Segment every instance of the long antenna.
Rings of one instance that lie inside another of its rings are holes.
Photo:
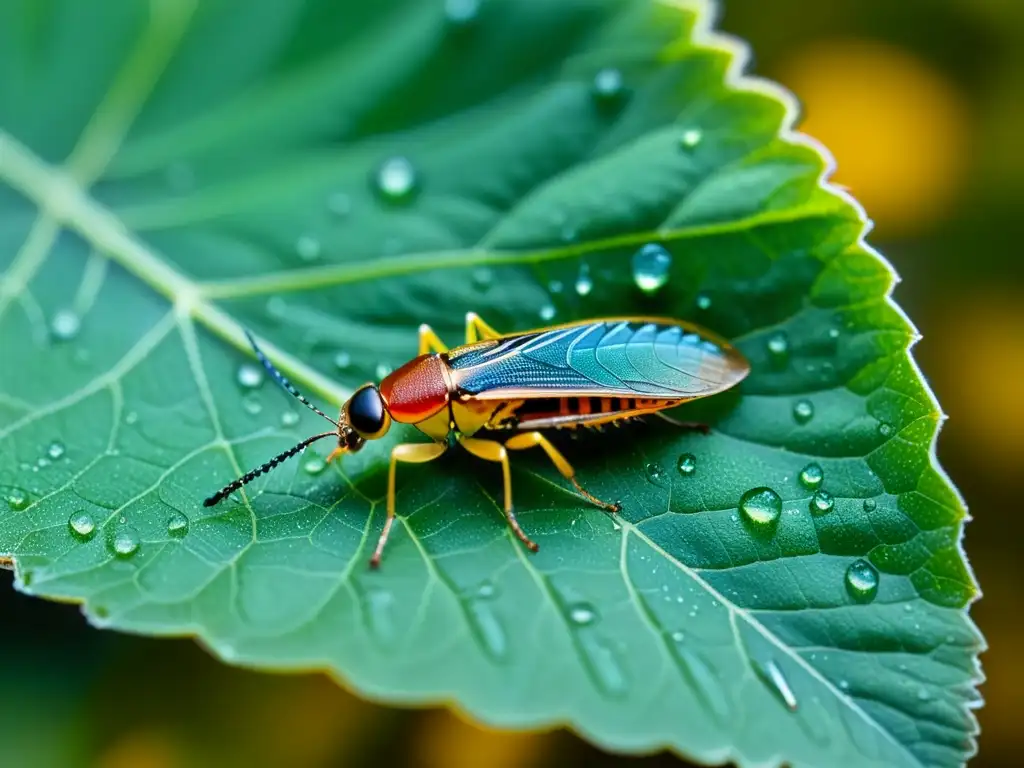
[[[338,435],[334,430],[315,435],[305,439],[256,468],[228,484],[211,496],[204,500],[203,505],[209,507],[215,505],[235,491],[241,488],[256,478],[272,469],[284,461],[300,452],[311,443],[323,438]]]
[[[245,335],[262,365],[270,375],[283,389],[301,402],[308,408],[337,426],[337,422],[315,406],[298,391],[291,383],[273,364],[260,349],[251,333],[247,329],[243,329]]]

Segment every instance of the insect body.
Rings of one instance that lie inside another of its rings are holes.
[[[221,489],[203,503],[209,507],[318,440],[336,435],[338,442],[328,461],[385,435],[393,421],[415,425],[434,442],[399,444],[392,449],[389,470],[386,519],[370,564],[378,566],[395,516],[396,467],[399,462],[418,463],[432,461],[456,443],[478,458],[502,464],[504,487],[504,511],[512,531],[532,552],[538,549],[520,527],[513,511],[508,451],[537,447],[543,449],[560,473],[591,503],[614,512],[619,506],[598,499],[581,487],[569,462],[544,435],[541,430],[597,426],[659,411],[732,388],[749,374],[749,364],[730,343],[698,327],[670,319],[614,318],[585,321],[507,335],[497,333],[472,312],[466,317],[466,343],[449,351],[428,325],[420,326],[418,355],[379,382],[359,387],[341,408],[337,422],[312,405],[281,374],[248,336],[260,361],[275,380],[301,402],[334,424],[336,429],[311,436]]]

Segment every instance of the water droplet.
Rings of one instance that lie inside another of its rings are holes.
[[[876,500],[872,498],[864,499],[863,506],[864,511],[869,513],[875,511],[877,507],[877,503]]]
[[[661,485],[665,479],[665,474],[661,465],[656,462],[650,462],[645,465],[645,472],[648,480],[655,485]]]
[[[835,327],[829,328],[828,335],[829,339],[836,340],[840,337],[841,333],[839,329]]]
[[[708,310],[712,305],[712,300],[710,296],[706,294],[702,293],[696,297],[696,303],[698,308],[702,310]]]
[[[167,531],[172,536],[179,537],[187,534],[189,527],[189,521],[186,515],[179,512],[174,512],[167,521]]]
[[[848,594],[858,603],[868,603],[874,600],[878,590],[879,582],[879,574],[873,565],[863,559],[859,559],[850,565],[846,572],[845,583]]]
[[[306,458],[303,464],[303,468],[306,473],[313,476],[318,475],[327,467],[326,462],[319,456],[314,454]]]
[[[793,418],[800,424],[806,424],[814,417],[814,405],[808,400],[804,399],[796,402],[793,407]]]
[[[621,71],[615,68],[604,68],[597,72],[594,78],[592,89],[594,97],[601,102],[613,102],[620,98],[624,91],[624,80]]]
[[[114,536],[112,545],[115,554],[120,557],[129,557],[135,554],[139,548],[140,544],[138,533],[132,527],[126,527],[116,532]]]
[[[309,235],[302,235],[297,239],[295,247],[297,253],[302,260],[307,261],[312,261],[317,259],[321,254],[322,247],[320,241],[314,237]]]
[[[571,623],[579,627],[587,626],[595,622],[597,618],[596,610],[591,605],[584,603],[579,603],[569,607],[568,613],[568,617]]]
[[[773,364],[780,367],[784,365],[787,361],[789,356],[790,346],[788,335],[785,331],[777,331],[768,337],[766,344],[769,355]]]
[[[820,489],[814,493],[810,503],[810,510],[814,515],[818,516],[826,514],[832,511],[834,507],[834,498],[831,493]]]
[[[396,629],[394,619],[394,598],[391,592],[377,589],[367,591],[365,604],[367,613],[368,623],[372,633],[381,641],[386,644],[394,641],[396,637]]]
[[[886,422],[880,422],[878,426],[878,431],[881,436],[885,438],[890,437],[893,433],[894,429],[892,425]]]
[[[383,362],[378,364],[375,368],[375,375],[378,380],[381,380],[388,376],[392,371],[392,367]]]
[[[788,681],[777,663],[773,660],[769,660],[763,666],[759,665],[762,678],[769,684],[773,692],[777,694],[789,711],[794,712],[798,709],[798,703],[795,695]]]
[[[678,630],[671,633],[671,639],[676,643],[680,643],[684,642],[685,638],[685,634],[681,631]]]
[[[782,508],[782,501],[780,496],[772,489],[765,487],[751,489],[742,495],[739,505],[740,511],[749,522],[759,527],[765,528],[776,524],[781,514]]]
[[[637,251],[632,258],[632,271],[635,284],[646,293],[653,293],[665,285],[668,279],[673,257],[665,248],[660,245],[651,243],[644,246]]]
[[[692,453],[684,453],[678,458],[677,468],[680,474],[684,476],[692,475],[695,471],[697,466],[697,459]]]
[[[590,274],[589,267],[585,264],[581,264],[575,284],[575,291],[580,297],[590,295],[593,287],[593,283]]]
[[[298,424],[300,418],[297,412],[288,410],[282,413],[280,419],[281,425],[284,427],[290,427]]]
[[[65,454],[65,448],[63,444],[57,441],[53,441],[47,448],[47,455],[50,459],[55,461],[61,459]]]
[[[12,511],[18,512],[26,510],[31,505],[31,497],[29,493],[23,489],[15,487],[7,487],[5,496],[8,507]]]
[[[849,691],[850,685],[848,681],[844,679],[841,679],[838,684],[840,689],[844,691]]]
[[[697,128],[691,128],[684,131],[680,137],[680,146],[684,149],[691,150],[697,147],[702,140],[703,134],[701,130]]]
[[[262,410],[262,404],[256,393],[249,393],[241,399],[243,409],[249,414],[254,416],[260,414]]]
[[[285,318],[288,314],[288,306],[284,299],[279,296],[272,296],[266,301],[265,310],[268,317],[276,322]]]
[[[473,271],[471,279],[473,284],[479,291],[484,292],[488,290],[492,285],[494,280],[494,275],[492,270],[486,267],[479,267]]]
[[[804,467],[800,472],[799,477],[799,481],[802,486],[809,490],[815,490],[819,488],[823,482],[824,476],[823,470],[819,464],[812,462]]]
[[[495,586],[490,581],[484,581],[479,586],[476,593],[478,598],[485,599],[489,599],[495,596],[497,593]]]
[[[138,422],[139,416],[136,411],[129,411],[125,416],[125,423],[130,426],[135,424]]]
[[[236,376],[236,381],[241,388],[249,390],[256,389],[263,383],[264,377],[263,369],[251,364],[245,363],[239,366]]]
[[[405,157],[397,156],[384,161],[377,170],[376,181],[378,191],[390,202],[397,203],[409,200],[417,189],[417,177],[415,169],[411,162]]]
[[[551,293],[556,294],[563,292],[563,285],[561,281],[557,280],[551,280],[548,285],[548,289]]]
[[[456,27],[461,27],[470,24],[477,18],[480,7],[480,0],[445,0],[444,9],[445,17],[450,24]]]
[[[351,365],[351,356],[348,352],[340,351],[334,355],[333,361],[335,366],[338,370],[345,370]]]
[[[551,321],[555,317],[556,311],[555,307],[550,304],[545,304],[539,311],[539,315],[540,319],[546,322]]]
[[[931,696],[930,692],[926,688],[922,688],[918,690],[917,697],[921,702],[930,700]]]
[[[94,533],[96,525],[94,520],[88,513],[83,510],[79,510],[71,515],[68,521],[69,528],[71,529],[72,533],[81,538],[88,538]]]
[[[77,314],[70,310],[64,309],[57,312],[51,320],[50,329],[52,337],[58,341],[69,341],[75,338],[79,333],[81,326],[81,319]]]
[[[490,599],[471,599],[466,603],[471,622],[486,652],[494,659],[500,660],[508,656],[508,642],[506,633],[493,608]]]
[[[351,200],[348,195],[342,192],[335,192],[330,195],[327,200],[327,210],[336,217],[342,218],[348,215],[351,211]]]

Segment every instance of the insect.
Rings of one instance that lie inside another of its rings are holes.
[[[433,442],[396,444],[390,454],[385,522],[369,565],[377,568],[395,518],[396,472],[397,464],[431,462],[456,444],[483,460],[499,463],[503,471],[504,512],[511,530],[531,552],[539,548],[520,527],[513,509],[509,452],[536,447],[543,450],[563,477],[589,502],[607,511],[619,511],[619,505],[600,500],[582,487],[572,466],[542,432],[553,429],[595,427],[649,414],[664,416],[660,411],[729,389],[744,379],[751,369],[745,358],[727,341],[697,326],[664,318],[608,318],[575,322],[524,332],[501,335],[472,312],[466,315],[466,344],[449,350],[428,325],[419,326],[419,355],[374,384],[364,384],[353,393],[334,420],[303,397],[262,352],[250,334],[245,332],[260,362],[278,385],[336,427],[305,439],[222,488],[203,502],[210,507],[320,439],[337,436],[338,443],[326,461],[360,450],[367,441],[385,436],[393,421],[414,425]],[[708,430],[703,425],[681,424],[685,426]]]

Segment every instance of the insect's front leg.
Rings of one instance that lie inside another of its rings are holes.
[[[394,447],[391,452],[389,472],[387,498],[386,502],[387,516],[374,553],[370,561],[370,565],[373,569],[379,566],[382,554],[395,518],[396,474],[397,462],[414,463],[424,463],[436,459],[446,451],[447,445],[443,443],[415,443],[413,444],[401,444]]]
[[[480,340],[484,340],[498,338],[502,335],[485,322],[474,312],[468,312],[466,315],[466,343],[470,344]]]
[[[421,324],[418,330],[419,344],[418,355],[422,355],[430,353],[440,353],[447,352],[448,348],[428,324]]]
[[[470,453],[479,458],[501,464],[503,473],[504,493],[504,511],[509,525],[517,537],[529,549],[535,552],[539,549],[538,545],[527,536],[520,526],[513,510],[510,466],[506,449],[502,444],[494,441],[468,437],[464,437],[459,441]]]

